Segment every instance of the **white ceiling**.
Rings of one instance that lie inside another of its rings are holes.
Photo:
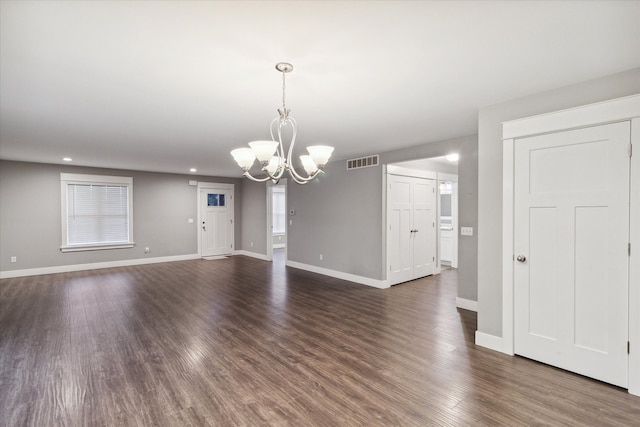
[[[337,160],[477,133],[477,108],[640,66],[640,1],[601,1],[341,2],[69,1],[0,2],[0,158],[62,164],[62,157],[71,156],[78,165],[184,173],[196,166],[200,175],[241,176],[228,151],[255,139],[268,139],[268,126],[281,102],[281,76],[274,68],[275,62],[290,61],[296,69],[287,77],[287,104],[299,124],[298,140],[301,147],[317,143],[333,144]]]

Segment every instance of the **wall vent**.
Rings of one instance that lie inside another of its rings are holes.
[[[360,158],[347,160],[347,170],[363,168],[368,167],[379,166],[379,155],[373,155],[369,156]]]

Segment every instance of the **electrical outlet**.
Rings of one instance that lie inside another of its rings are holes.
[[[319,257],[319,258],[322,262],[323,258],[323,254],[320,254]]]
[[[473,227],[461,227],[460,232],[461,235],[464,236],[473,236]]]
[[[17,257],[15,256],[11,256],[10,261],[12,263],[16,263],[17,261]]]
[[[250,246],[253,247],[254,246],[254,242],[250,242]]]
[[[150,248],[149,247],[145,247],[145,253],[148,253],[146,254],[150,253]]]
[[[189,224],[193,224],[194,223],[194,219],[192,218],[188,218],[188,222]]]

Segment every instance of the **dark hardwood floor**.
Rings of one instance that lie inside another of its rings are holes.
[[[334,279],[241,256],[211,261],[199,260],[0,280],[0,426],[98,425],[333,426],[532,425],[640,425],[640,400],[624,390],[518,357],[511,357],[473,345],[476,313],[455,309],[456,269],[446,270],[440,275],[381,290]]]

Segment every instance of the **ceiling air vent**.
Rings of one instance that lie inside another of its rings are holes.
[[[363,168],[377,166],[379,165],[379,154],[370,156],[354,159],[347,160],[347,170]]]

